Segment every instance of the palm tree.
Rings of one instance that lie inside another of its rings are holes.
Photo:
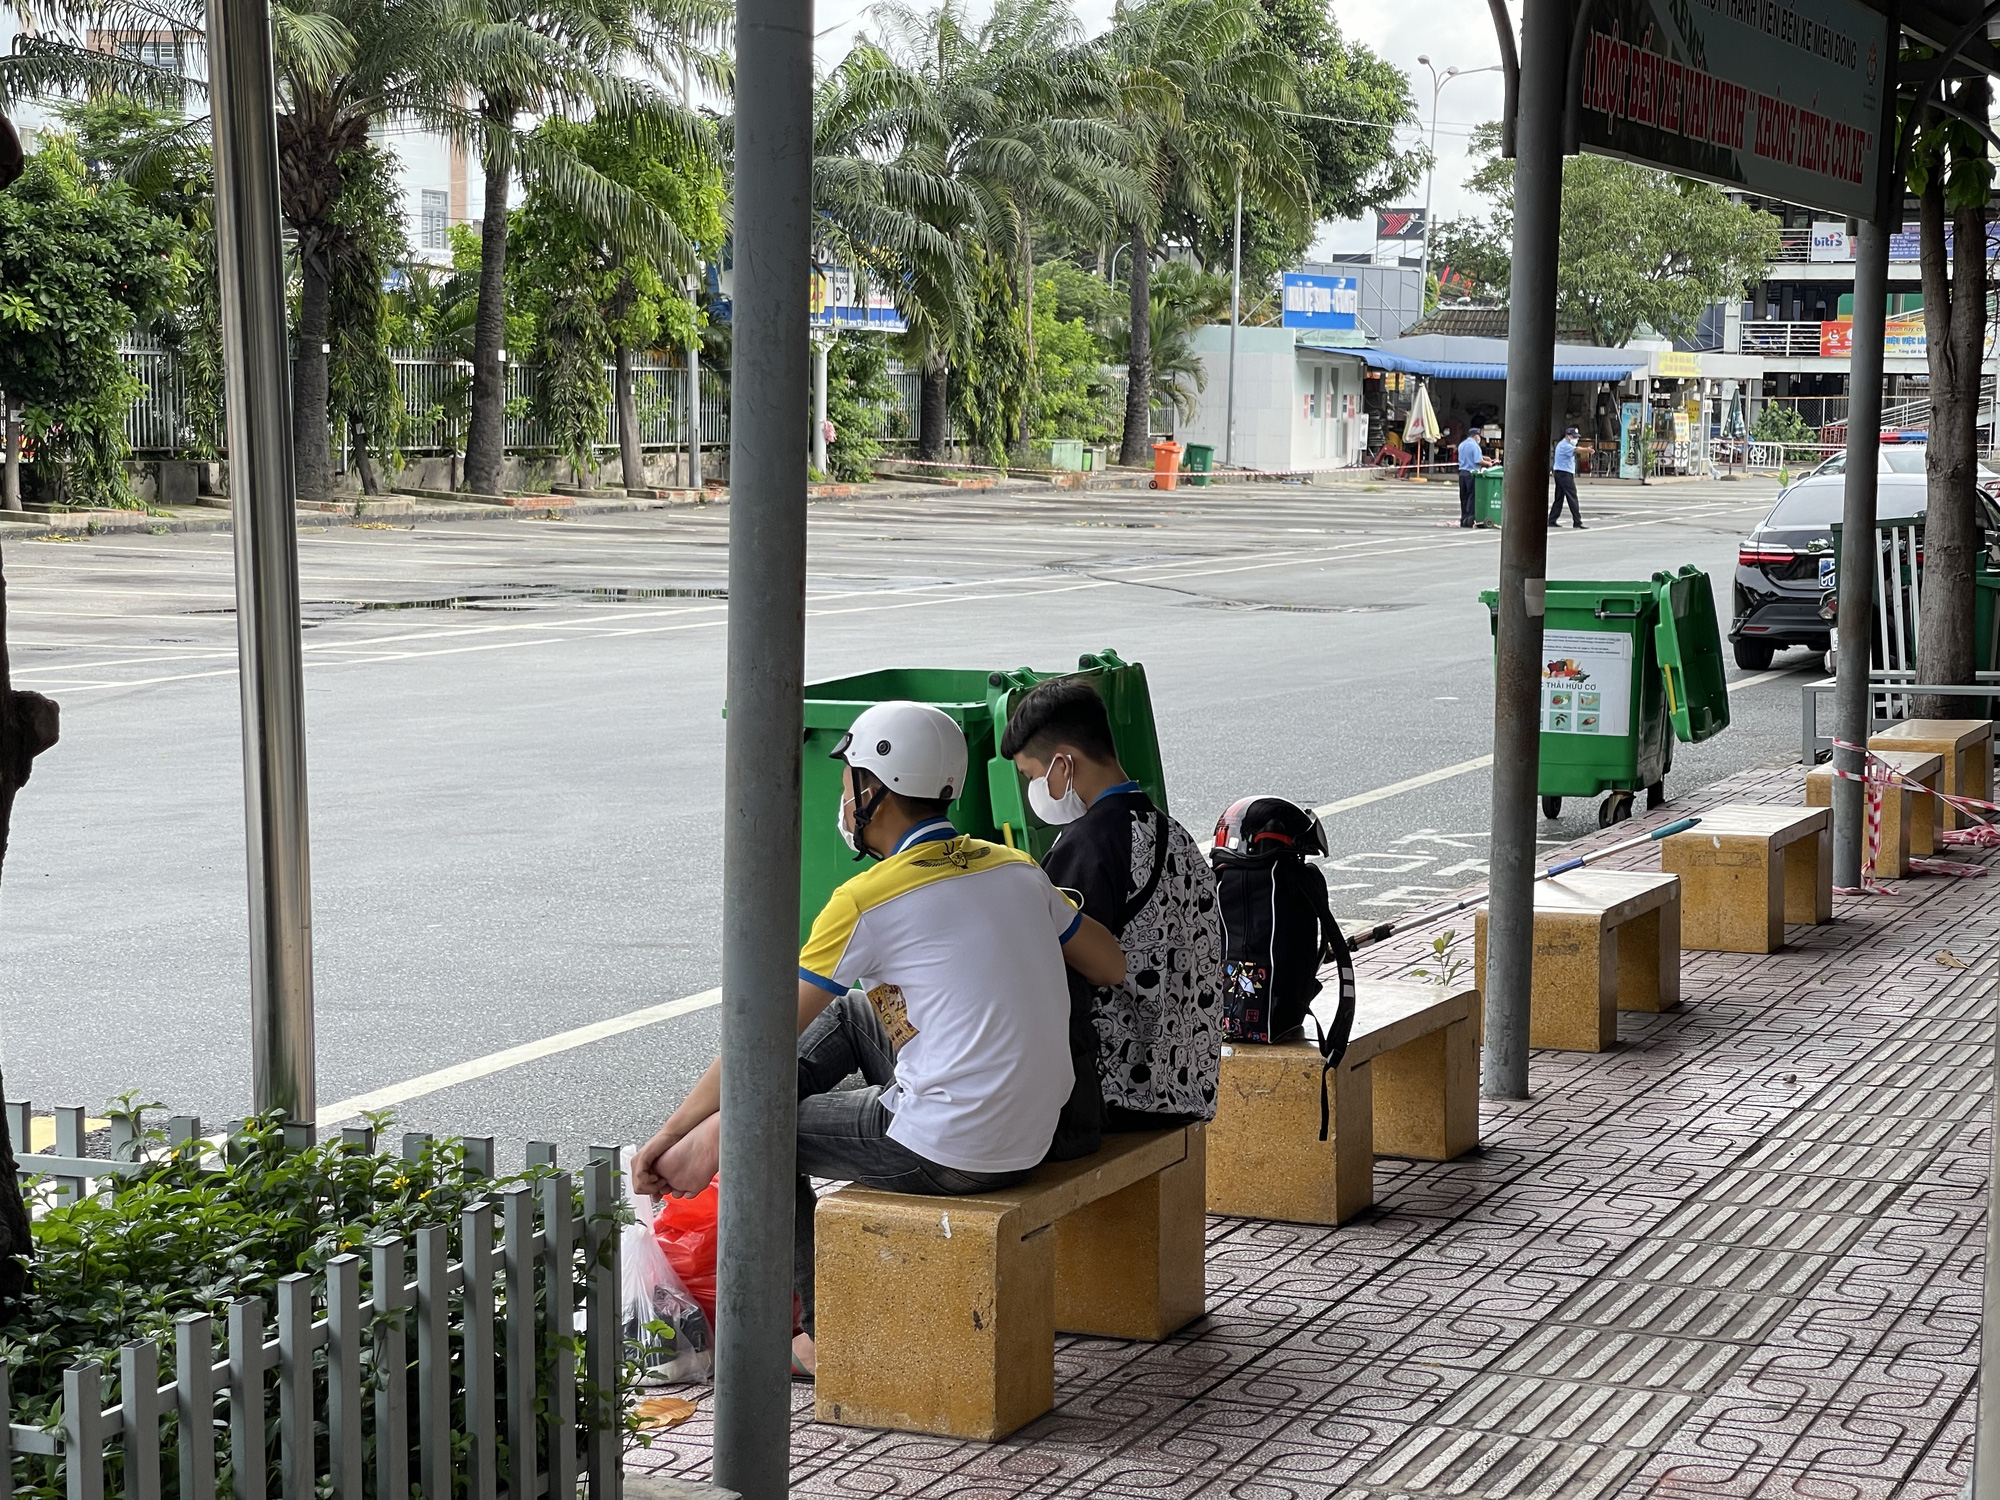
[[[480,147],[485,189],[471,407],[465,462],[465,488],[476,493],[498,493],[504,456],[505,376],[501,361],[505,324],[505,273],[509,185],[516,172],[602,230],[623,249],[652,256],[683,272],[694,269],[695,251],[668,216],[576,155],[561,132],[523,132],[522,118],[586,113],[616,123],[640,149],[707,151],[710,139],[689,104],[626,76],[621,69],[640,63],[659,71],[684,63],[711,85],[726,89],[732,80],[728,64],[711,45],[727,34],[728,12],[721,0],[654,0],[642,9],[625,0],[437,0],[449,11],[434,45],[450,62],[453,82],[473,100],[455,121],[454,132]]]
[[[1131,167],[1133,153],[1124,131],[1108,115],[1114,96],[1100,51],[1083,43],[1079,24],[1064,0],[1002,0],[976,29],[970,25],[963,0],[943,0],[935,9],[918,10],[900,0],[890,0],[874,9],[891,53],[928,93],[927,123],[937,134],[931,145],[943,175],[961,186],[974,213],[966,228],[972,252],[1002,263],[1027,327],[1027,366],[1032,371],[1033,224],[1055,215],[1086,232],[1109,228],[1118,216],[1140,211],[1145,185]],[[950,351],[933,347],[924,362],[924,411],[945,407]],[[923,425],[927,449],[942,441],[942,423]],[[1019,435],[1024,437],[1032,414],[1024,408]]]
[[[813,188],[819,259],[851,266],[891,291],[907,326],[906,346],[925,374],[919,420],[923,458],[940,457],[948,420],[944,381],[931,376],[964,341],[972,315],[967,229],[978,221],[979,206],[965,185],[948,174],[944,144],[948,131],[921,76],[896,62],[880,46],[863,40],[815,84]]]
[[[1256,0],[1150,0],[1121,14],[1104,42],[1120,88],[1119,118],[1135,141],[1149,190],[1146,211],[1127,219],[1131,258],[1127,327],[1131,330],[1121,464],[1137,466],[1147,463],[1152,388],[1150,333],[1152,234],[1175,211],[1211,215],[1231,199],[1239,181],[1246,198],[1283,217],[1309,209],[1300,151],[1281,111],[1296,107],[1296,70],[1290,58],[1266,43],[1262,10]]]

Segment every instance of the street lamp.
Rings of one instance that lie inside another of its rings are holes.
[[[1429,248],[1439,96],[1444,85],[1456,77],[1470,76],[1480,73],[1502,71],[1499,65],[1470,69],[1461,69],[1455,66],[1447,67],[1441,74],[1426,55],[1420,55],[1417,61],[1429,71],[1433,79],[1433,102],[1429,135],[1430,162],[1427,167],[1425,208],[1422,241],[1422,286],[1427,289],[1429,273]]]

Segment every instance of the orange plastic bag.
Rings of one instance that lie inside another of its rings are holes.
[[[712,1330],[715,1326],[719,1197],[718,1181],[713,1179],[707,1188],[693,1197],[668,1197],[662,1200],[660,1211],[654,1222],[654,1233],[673,1270],[703,1312]]]

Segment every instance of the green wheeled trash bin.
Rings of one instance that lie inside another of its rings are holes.
[[[1474,480],[1474,518],[1476,523],[1499,528],[1502,523],[1502,495],[1504,474],[1502,468],[1497,466],[1477,471]]]
[[[963,833],[1028,850],[1039,860],[1060,831],[1038,820],[1028,808],[1025,782],[998,750],[1007,720],[1019,698],[1039,683],[1056,677],[1075,676],[1090,681],[1105,700],[1120,761],[1162,810],[1168,805],[1145,668],[1108,650],[1081,656],[1076,671],[941,669],[889,669],[805,685],[804,694],[800,937],[802,943],[831,892],[861,868],[837,832],[834,815],[841,795],[841,766],[829,754],[863,710],[878,702],[900,699],[929,703],[951,716],[964,730],[968,744],[968,783],[950,811],[951,821]]]
[[[1563,798],[1606,795],[1598,810],[1600,828],[1629,818],[1637,792],[1646,791],[1649,807],[1662,804],[1676,739],[1692,743],[1708,739],[1729,725],[1729,707],[1720,636],[1709,577],[1692,565],[1642,581],[1548,581],[1541,682],[1538,788],[1545,817],[1557,817]],[[1480,596],[1497,637],[1497,593],[1487,590]]]
[[[1191,486],[1207,486],[1210,481],[1208,477],[1212,471],[1214,450],[1212,445],[1190,443],[1186,445],[1182,468],[1183,473],[1199,476],[1187,480]]]

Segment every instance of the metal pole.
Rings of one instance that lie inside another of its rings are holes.
[[[1233,223],[1231,308],[1224,461],[1225,468],[1234,467],[1234,445],[1236,410],[1236,388],[1238,333],[1240,319],[1241,241],[1242,189],[1240,164],[1237,170]]]
[[[281,241],[271,38],[266,0],[209,0],[208,20],[216,221],[236,582],[249,897],[254,1102],[257,1110],[282,1109],[291,1120],[315,1120],[315,1086],[306,766],[286,290]]]
[[[1878,477],[1889,234],[1885,226],[1864,220],[1858,228],[1841,551],[1838,561],[1836,686],[1835,699],[1836,738],[1851,744],[1866,745],[1872,719],[1868,686],[1871,652]],[[1833,782],[1834,885],[1851,890],[1860,887],[1865,825],[1864,788],[1860,782],[1836,777]],[[1862,753],[1834,749],[1834,769],[1860,775],[1865,767]]]
[[[1426,66],[1433,76],[1433,105],[1429,141],[1429,161],[1426,172],[1426,190],[1424,218],[1421,240],[1420,308],[1422,312],[1422,298],[1427,295],[1429,271],[1429,238],[1435,163],[1435,149],[1439,98],[1443,83],[1450,75],[1449,71],[1441,77],[1427,57],[1420,57],[1419,62]]]
[[[690,488],[698,493],[703,489],[702,460],[700,337],[698,330],[688,346],[688,421],[687,425],[688,483]]]
[[[826,435],[829,340],[816,338],[812,341],[813,363],[813,394],[811,447],[813,468],[823,475],[827,473],[827,450]]]
[[[1533,952],[1533,897],[1546,558],[1558,223],[1562,188],[1561,126],[1569,24],[1568,0],[1524,0],[1515,181],[1515,210],[1505,408],[1507,445],[1499,581],[1486,1002],[1482,1086],[1489,1098],[1526,1098],[1528,1093],[1528,1024]]]
[[[737,0],[735,290],[730,477],[729,625],[723,845],[721,1192],[713,1482],[750,1500],[780,1500],[787,1494],[791,1403],[790,1357],[797,1102],[796,1045],[807,456],[797,441],[807,410],[812,158],[812,0]]]
[[[4,469],[0,471],[0,508],[16,512],[22,510],[20,480],[20,453],[22,437],[22,408],[9,396],[0,396],[0,404],[4,404]]]
[[[1991,1348],[1987,1330],[1994,1328],[1991,1312],[2000,1306],[2000,1211],[1989,1193],[1983,1284],[1983,1307],[1986,1313],[1981,1326],[1981,1354],[1972,1479],[1963,1493],[1965,1500],[1991,1500],[2000,1495],[2000,1351]],[[1992,1143],[1989,1181],[2000,1193],[2000,1047],[1996,1047],[1993,1087],[1994,1115],[1989,1127]]]

